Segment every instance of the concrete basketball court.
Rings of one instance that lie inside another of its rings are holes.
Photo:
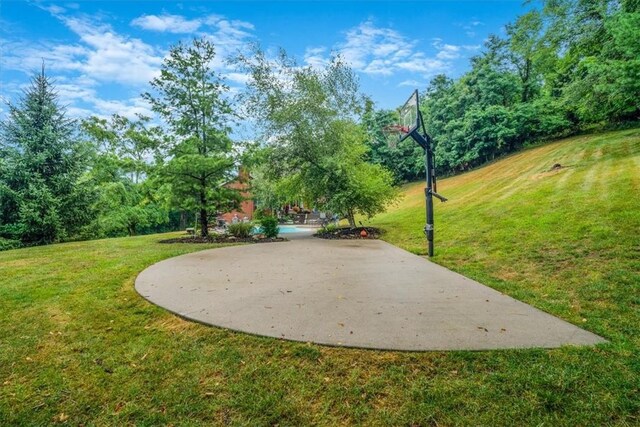
[[[424,259],[382,241],[372,240],[324,240],[307,236],[294,236],[290,242],[254,244],[207,250],[165,260],[146,269],[136,278],[135,289],[149,301],[188,319],[237,331],[290,340],[340,346],[396,350],[475,350],[521,348],[551,348],[566,345],[592,345],[605,342],[603,338]]]

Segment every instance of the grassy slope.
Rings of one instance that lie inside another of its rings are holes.
[[[636,346],[640,345],[639,323],[640,272],[640,129],[566,139],[527,150],[477,170],[439,182],[438,191],[451,200],[443,204],[436,200],[436,254],[434,261],[571,321],[615,340],[633,339]],[[372,223],[388,231],[384,239],[415,253],[426,254],[426,242],[422,229],[424,225],[424,182],[406,186],[404,199],[387,213],[376,218]],[[555,163],[561,164],[563,169],[551,170]]]
[[[437,261],[611,339],[611,343],[600,347],[518,351],[402,353],[330,348],[255,337],[183,321],[141,299],[132,288],[136,273],[160,259],[204,248],[196,245],[158,245],[156,236],[104,240],[0,252],[0,425],[38,425],[64,420],[69,424],[166,424],[303,425],[307,424],[436,425],[470,424],[477,425],[594,425],[639,423],[640,337],[638,257],[640,221],[640,131],[632,130],[564,141],[532,149],[473,172],[442,181],[439,191],[452,199],[445,205],[437,204]],[[373,222],[388,229],[386,239],[419,253],[423,250],[421,185],[413,185],[399,207]],[[556,162],[570,167],[554,173],[543,172]]]

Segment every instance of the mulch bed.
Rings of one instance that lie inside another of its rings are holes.
[[[380,229],[372,227],[357,227],[353,228],[340,228],[334,231],[324,232],[321,230],[314,234],[315,237],[326,239],[378,239],[382,233]],[[363,229],[368,233],[366,237],[360,236]]]
[[[259,243],[282,242],[289,240],[281,237],[273,238],[259,237],[255,236],[244,238],[237,238],[232,236],[218,235],[215,236],[211,235],[206,237],[196,236],[188,236],[168,239],[159,241],[159,243]]]

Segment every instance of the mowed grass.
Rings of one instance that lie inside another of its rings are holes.
[[[507,351],[406,353],[334,348],[257,337],[187,322],[143,300],[133,289],[134,277],[147,266],[165,258],[214,246],[158,244],[159,235],[54,245],[0,253],[0,425],[244,425],[583,425],[636,425],[640,423],[640,240],[640,130],[631,130],[570,139],[534,148],[469,173],[441,181],[439,190],[452,201],[437,205],[436,261],[605,337],[611,342],[597,347]],[[384,238],[417,253],[424,253],[422,183],[406,187],[407,196],[396,208],[372,221],[388,230]],[[555,162],[566,167],[548,173]]]
[[[630,340],[637,347],[640,343],[640,130],[636,129],[566,139],[526,150],[474,171],[440,181],[437,190],[450,199],[445,204],[435,200],[436,220],[435,262],[466,275],[617,342]],[[393,208],[373,220],[373,225],[386,229],[385,239],[416,254],[426,255],[426,240],[422,230],[425,221],[424,182],[406,186],[403,199]]]

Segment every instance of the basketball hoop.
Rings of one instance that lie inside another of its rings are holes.
[[[389,125],[383,128],[383,132],[390,148],[395,148],[398,142],[402,141],[409,137],[424,149],[426,177],[425,199],[426,205],[426,224],[424,229],[428,243],[428,253],[431,258],[434,254],[434,219],[433,196],[444,202],[448,199],[438,194],[436,188],[435,157],[432,142],[430,137],[426,132],[423,121],[422,115],[419,109],[418,91],[416,89],[406,102],[398,111],[399,122],[395,124]]]
[[[418,91],[416,90],[398,111],[399,122],[394,124],[389,125],[383,128],[383,132],[387,141],[388,146],[392,149],[396,148],[398,142],[402,141],[410,136],[415,131],[419,128],[421,121],[419,110]]]
[[[386,140],[387,144],[390,149],[395,149],[397,145],[403,138],[403,136],[407,134],[409,130],[409,128],[405,126],[396,124],[385,126],[382,130]]]

